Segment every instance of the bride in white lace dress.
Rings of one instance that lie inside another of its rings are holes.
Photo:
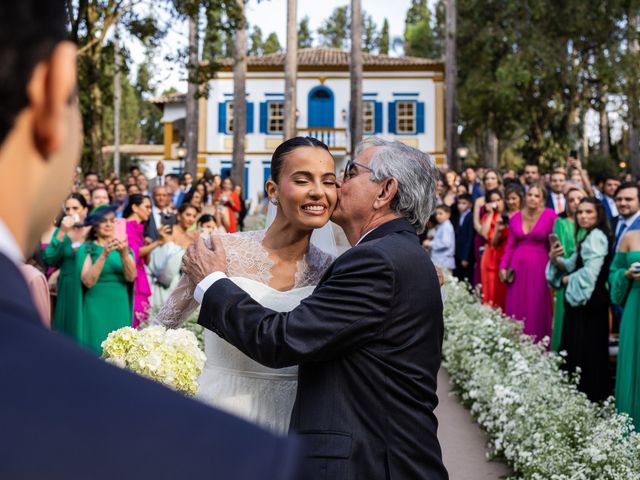
[[[302,299],[310,295],[326,269],[334,259],[332,255],[322,250],[311,240],[313,232],[326,225],[335,206],[337,198],[334,160],[325,145],[314,139],[296,137],[280,145],[273,155],[271,166],[272,178],[267,184],[267,192],[271,202],[278,205],[274,222],[265,230],[221,236],[227,256],[227,275],[238,285],[264,306],[277,311],[289,311],[296,307]],[[297,384],[297,366],[276,370],[262,366],[210,331],[205,330],[205,350],[207,362],[200,379],[200,389],[197,396],[204,401],[278,432],[287,432]],[[153,321],[175,329],[199,306],[193,298],[195,285],[185,276]]]

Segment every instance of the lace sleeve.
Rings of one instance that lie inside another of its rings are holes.
[[[152,325],[161,325],[170,328],[179,328],[186,320],[199,306],[193,295],[195,290],[195,286],[188,276],[183,275],[178,284],[165,303],[151,322]]]

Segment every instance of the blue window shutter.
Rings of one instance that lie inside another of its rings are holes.
[[[374,133],[376,134],[383,133],[383,104],[380,102],[375,102],[374,117]]]
[[[416,134],[420,134],[425,132],[425,121],[424,110],[425,106],[424,102],[417,102],[416,109]]]
[[[218,111],[219,127],[218,132],[221,133],[227,133],[226,130],[226,102],[220,102],[218,106],[219,107]]]
[[[253,102],[246,102],[246,133],[248,134],[253,133],[254,129],[254,106]]]
[[[264,102],[260,103],[260,133],[266,134],[267,132],[268,112],[268,104],[267,102]]]
[[[396,103],[395,101],[393,102],[389,102],[388,107],[388,114],[389,112],[388,119],[388,133],[396,134]]]

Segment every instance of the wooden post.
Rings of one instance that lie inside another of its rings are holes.
[[[296,136],[296,122],[297,96],[296,92],[297,72],[297,0],[288,0],[287,5],[287,36],[285,70],[285,100],[284,123],[283,135],[285,140]]]
[[[350,72],[351,80],[350,115],[349,119],[350,133],[350,155],[353,158],[357,144],[362,140],[363,124],[362,83],[363,68],[362,49],[362,16],[360,0],[351,0],[351,53]]]
[[[240,13],[241,18],[239,22],[238,28],[235,33],[233,77],[234,81],[233,114],[233,141],[232,164],[231,179],[235,185],[241,185],[243,191],[247,191],[244,184],[245,154],[246,116],[246,84],[247,62],[246,28],[245,7],[244,0],[236,0]]]
[[[446,143],[446,151],[447,163],[451,169],[461,169],[462,166],[457,164],[457,122],[456,99],[457,66],[456,59],[456,47],[457,13],[456,0],[446,0],[446,23],[445,52],[445,115],[446,127],[445,131]]]

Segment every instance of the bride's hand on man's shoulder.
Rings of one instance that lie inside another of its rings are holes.
[[[210,236],[211,248],[206,247],[203,239],[199,238],[188,248],[183,257],[182,264],[182,271],[196,284],[203,280],[209,274],[215,272],[225,272],[226,268],[226,254],[221,240],[219,236],[214,234]]]

